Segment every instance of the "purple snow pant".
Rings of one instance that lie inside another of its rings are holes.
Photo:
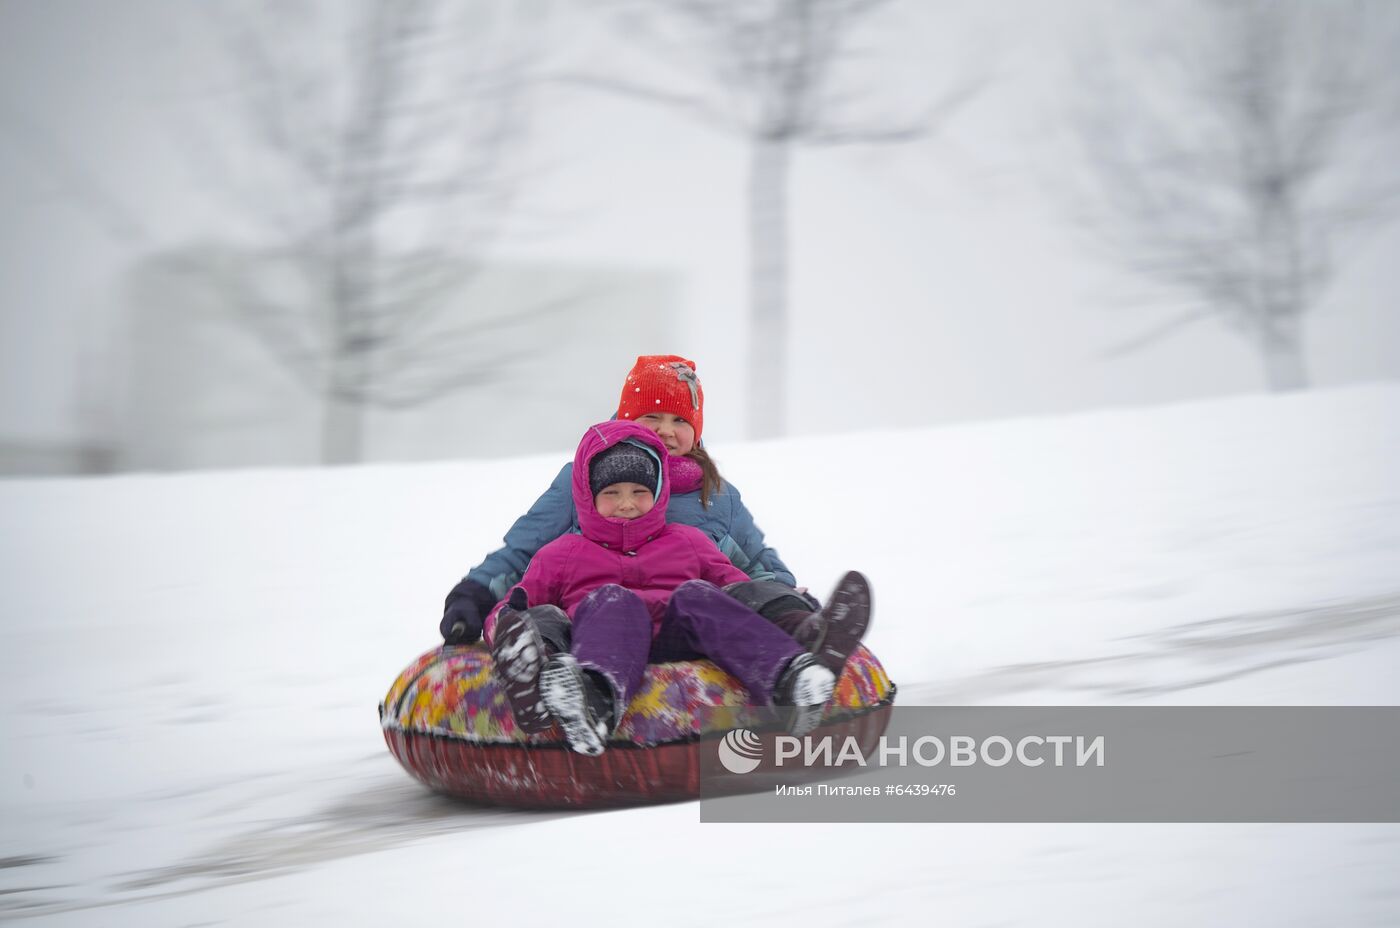
[[[691,580],[680,585],[672,595],[654,640],[652,633],[652,620],[644,601],[633,592],[613,583],[594,590],[576,607],[572,622],[572,652],[582,668],[599,672],[611,683],[620,715],[640,685],[648,663],[708,658],[741,681],[748,691],[752,705],[770,705],[777,678],[792,659],[806,651],[792,637],[714,585],[704,580]]]

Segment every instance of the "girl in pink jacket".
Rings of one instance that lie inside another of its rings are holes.
[[[590,427],[577,447],[572,476],[572,490],[581,533],[562,536],[539,549],[519,583],[485,620],[485,632],[519,726],[527,732],[542,733],[558,721],[573,750],[597,755],[640,684],[647,663],[708,658],[740,680],[755,703],[796,706],[792,729],[800,734],[816,726],[844,662],[869,623],[870,591],[862,575],[849,572],[828,600],[822,615],[829,629],[824,651],[830,653],[833,640],[843,642],[834,673],[787,634],[720,588],[748,580],[700,529],[664,520],[670,490],[665,475],[666,446],[653,431],[630,422],[610,421]],[[561,610],[572,623],[571,652],[548,657],[535,624],[542,610]]]

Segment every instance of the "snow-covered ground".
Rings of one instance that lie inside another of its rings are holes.
[[[568,453],[510,461],[0,483],[0,726],[0,917],[37,925],[491,924],[896,924],[1375,925],[1400,923],[1400,825],[701,825],[695,803],[590,814],[527,814],[467,806],[426,793],[397,766],[381,742],[375,705],[401,667],[435,640],[442,595],[542,489]],[[877,591],[871,643],[909,704],[1400,704],[1400,384],[1385,385],[904,432],[872,432],[711,449],[791,566],[819,595],[849,566],[867,571]]]

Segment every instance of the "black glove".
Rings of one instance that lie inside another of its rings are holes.
[[[476,642],[481,636],[485,617],[495,604],[495,599],[488,588],[474,581],[463,578],[446,597],[443,617],[440,623],[440,631],[445,643],[450,645],[469,644]]]

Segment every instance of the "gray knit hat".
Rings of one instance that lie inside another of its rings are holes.
[[[609,485],[625,482],[635,483],[647,487],[655,494],[659,492],[657,461],[654,456],[636,445],[624,441],[601,452],[592,458],[589,467],[589,491],[595,496]]]

